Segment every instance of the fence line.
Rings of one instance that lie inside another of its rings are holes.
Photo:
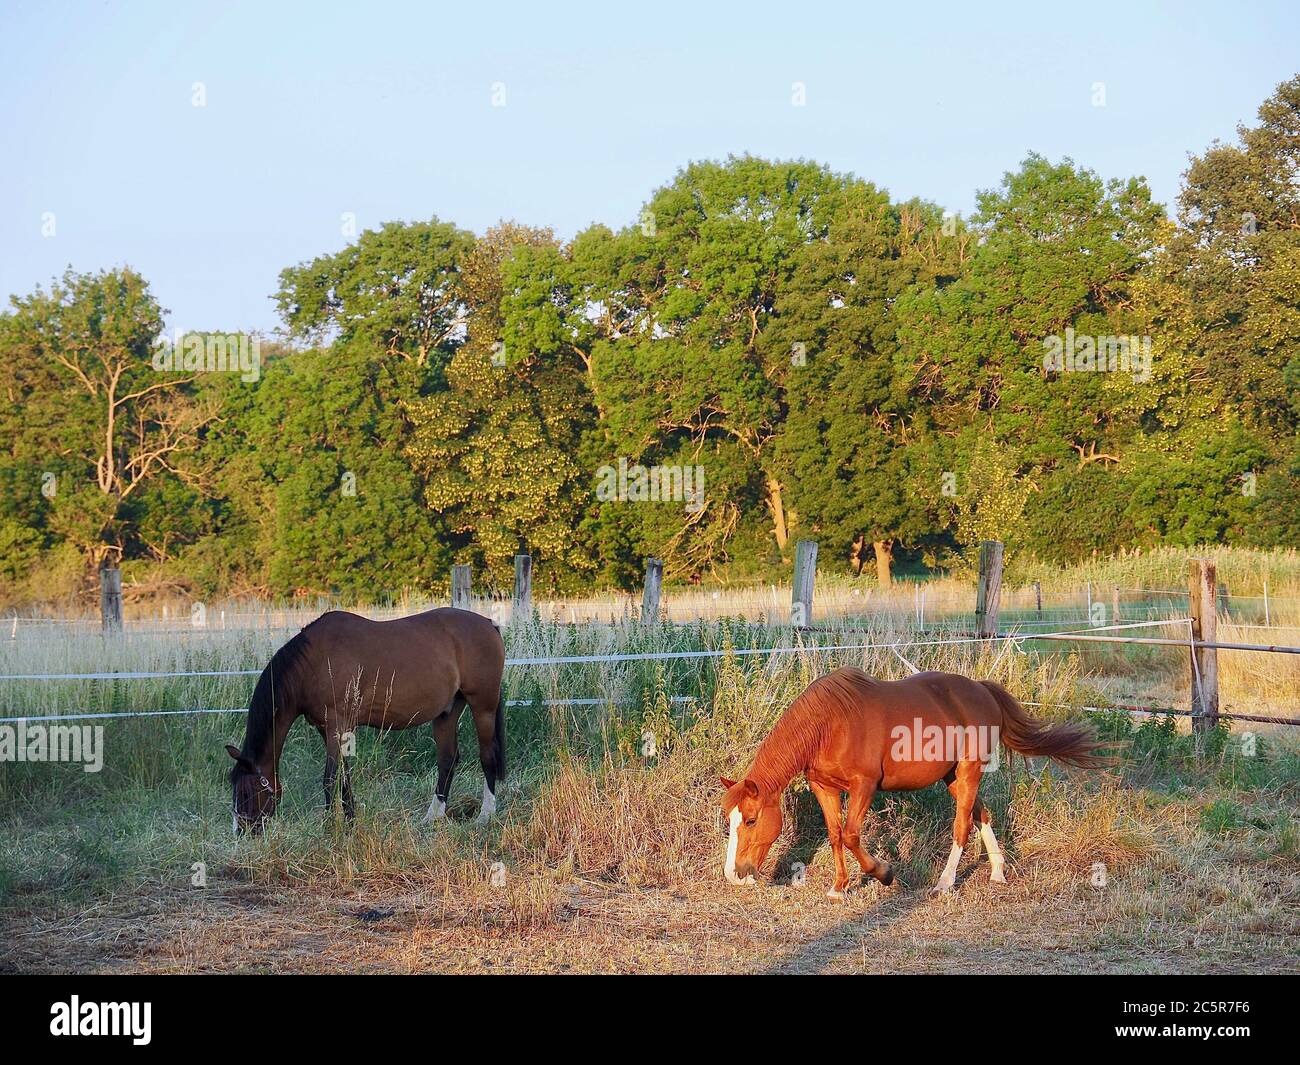
[[[1237,593],[1219,592],[1215,593],[1219,599],[1245,599],[1261,601],[1266,601],[1272,604],[1281,603],[1300,603],[1300,598],[1294,597],[1284,597],[1269,595],[1252,595]],[[1189,593],[1186,589],[1178,590],[1160,589],[1127,588],[1119,587],[1120,592],[1137,592],[1145,594],[1188,597]]]
[[[126,712],[81,712],[73,714],[58,714],[34,716],[21,716],[0,718],[0,723],[68,721],[72,720],[133,718],[248,713],[248,707],[232,707],[228,708],[200,708]],[[505,706],[527,706],[539,701],[542,706],[569,706],[630,705],[629,701],[590,697],[553,700],[505,700]],[[697,696],[667,696],[669,702],[681,704],[696,702]]]
[[[1128,706],[1123,703],[1117,703],[1113,706],[1083,706],[1075,702],[1022,702],[1021,706],[1056,706],[1066,710],[1083,710],[1095,714],[1109,714],[1116,710],[1120,710],[1127,714],[1168,714],[1172,717],[1185,718],[1196,718],[1196,710],[1176,710],[1170,706]],[[1300,718],[1268,718],[1261,714],[1244,714],[1218,713],[1216,717],[1243,722],[1265,722],[1271,724],[1300,724]]]
[[[1019,639],[1038,640],[1066,640],[1072,642],[1092,642],[1160,646],[1172,646],[1196,649],[1232,650],[1278,653],[1300,654],[1300,647],[1186,639],[1182,640],[1138,637],[1112,637],[1077,634],[1052,633],[1048,634],[1020,634]],[[999,634],[1000,639],[1010,634]]]
[[[764,648],[739,648],[716,650],[632,653],[628,654],[586,655],[505,659],[506,666],[535,666],[639,661],[694,660],[729,656],[745,657],[816,651],[882,650],[989,643],[991,639],[1019,641],[1064,638],[1075,634],[1064,631],[1055,633],[1003,633],[989,639],[958,637],[939,640],[825,645],[809,644]],[[156,672],[150,671],[57,674],[0,674],[0,681],[91,680],[125,680],[188,677],[255,676],[263,670],[252,670]],[[1156,627],[1186,623],[1188,619],[1178,618],[1090,627],[1089,632],[1096,632]],[[1178,646],[1188,646],[1187,640],[1169,641]]]
[[[246,707],[200,708],[129,712],[93,712],[0,718],[0,724],[24,722],[42,722],[206,715],[238,713],[245,715],[248,711]],[[1154,714],[1193,717],[1194,711],[1173,708],[1122,704],[1100,706],[1053,702],[1023,701],[1022,706],[1070,709],[1088,712],[1123,712],[1131,714]],[[505,706],[527,706],[538,702],[544,706],[632,705],[630,701],[590,697],[555,700],[507,700]],[[1283,718],[1227,712],[1220,712],[1218,717],[1234,720],[1289,725],[1300,725],[1300,718]],[[697,696],[667,696],[671,703],[685,704],[697,701]]]

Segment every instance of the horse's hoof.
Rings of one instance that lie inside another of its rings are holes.
[[[990,881],[993,883],[1002,884],[1006,884],[1007,882],[1004,872],[1000,868],[991,873]]]
[[[944,895],[951,894],[953,890],[953,885],[939,883],[930,889],[929,894],[932,898]]]
[[[826,897],[831,899],[842,900],[846,899],[846,892],[838,890],[833,887],[826,893]]]

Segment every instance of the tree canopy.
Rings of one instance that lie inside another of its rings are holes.
[[[69,272],[0,316],[0,604],[85,592],[98,565],[121,560],[131,589],[178,588],[195,595],[329,593],[362,598],[444,586],[449,564],[466,561],[504,585],[516,551],[532,552],[542,587],[632,586],[647,555],[664,559],[671,580],[746,579],[780,573],[799,537],[819,540],[822,564],[886,583],[896,566],[964,565],[981,537],[1050,561],[1161,543],[1300,544],[1300,76],[1262,103],[1256,122],[1192,158],[1171,218],[1138,176],[1101,177],[1080,163],[1030,154],[962,218],[813,162],[737,157],[688,164],[619,229],[596,224],[563,241],[549,229],[505,221],[479,236],[436,218],[364,231],[341,250],[283,270],[275,299],[284,328],[279,339],[256,338],[257,372],[157,358],[165,313],[136,271]]]

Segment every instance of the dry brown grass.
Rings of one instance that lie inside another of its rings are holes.
[[[1268,865],[1183,862],[1165,852],[1133,861],[1099,890],[1085,877],[1066,876],[1050,851],[1016,861],[1008,885],[993,885],[971,850],[954,895],[932,899],[921,889],[861,888],[840,904],[823,898],[827,872],[815,867],[805,888],[765,884],[747,891],[731,889],[715,877],[651,889],[540,870],[513,872],[504,888],[466,887],[452,892],[402,883],[349,893],[331,885],[269,889],[223,878],[205,892],[153,893],[104,900],[84,909],[7,916],[0,931],[0,968],[6,971],[275,972],[804,972],[1297,972],[1297,872]]]
[[[934,899],[926,893],[946,852],[947,804],[939,798],[889,796],[872,818],[873,847],[902,860],[902,884],[889,890],[869,881],[840,905],[823,898],[832,868],[819,819],[794,792],[780,853],[807,848],[807,882],[794,887],[780,869],[755,889],[731,889],[718,874],[722,843],[706,769],[684,746],[653,772],[635,765],[560,765],[539,787],[532,803],[514,806],[498,830],[455,821],[426,831],[378,813],[335,835],[330,823],[272,833],[211,874],[206,889],[146,888],[77,905],[38,899],[0,915],[0,971],[301,972],[1101,972],[1299,971],[1300,881],[1294,826],[1300,814],[1294,789],[1253,797],[1209,788],[1176,798],[1089,775],[1008,781],[1005,805],[990,794],[1010,863],[1008,885],[991,884],[977,834],[972,837],[953,895]],[[1206,820],[1223,803],[1232,814]],[[1104,884],[1093,876],[1098,862],[1106,867]]]
[[[716,777],[741,771],[775,717],[807,681],[848,660],[884,677],[902,675],[906,667],[888,650],[836,655],[815,650],[771,659],[720,659],[711,665],[708,706],[691,713],[664,702],[683,672],[651,691],[634,667],[587,668],[538,680],[540,695],[588,693],[645,702],[515,717],[545,741],[511,778],[498,826],[475,828],[477,769],[461,774],[449,824],[418,826],[431,782],[390,750],[375,748],[356,770],[362,812],[349,827],[303,803],[286,811],[260,840],[229,840],[228,792],[191,748],[220,750],[216,734],[179,731],[134,791],[109,791],[61,822],[14,794],[0,833],[15,894],[0,905],[0,971],[527,971],[531,972],[930,971],[1295,971],[1300,918],[1300,795],[1294,775],[1243,774],[1239,763],[1186,768],[1169,759],[1126,763],[1124,776],[1029,777],[1018,760],[982,791],[1008,856],[1011,884],[993,886],[975,834],[951,898],[927,898],[948,846],[952,804],[944,791],[881,798],[870,819],[870,848],[896,864],[899,886],[861,885],[844,905],[824,899],[832,865],[817,805],[798,786],[786,796],[787,820],[765,883],[747,892],[724,884]],[[1123,672],[1084,676],[1089,659],[1078,654],[1025,655],[1000,645],[909,650],[917,665],[998,679],[1020,697],[1050,704],[1085,701]],[[616,650],[627,631],[601,628],[584,633],[583,651]],[[299,744],[300,779],[317,788],[319,768]],[[529,652],[552,653],[565,634],[545,629]],[[208,862],[208,887],[187,888],[190,863]],[[1286,672],[1268,677],[1285,701],[1297,682]],[[645,728],[657,737],[658,754],[643,758],[637,746]],[[795,860],[808,867],[805,887],[789,882]],[[153,779],[169,780],[167,799],[152,797]],[[1247,670],[1224,679],[1248,690]],[[1103,888],[1093,882],[1098,863],[1107,871]],[[135,863],[113,870],[119,850]]]
[[[506,826],[502,843],[537,864],[557,871],[632,885],[664,887],[701,878],[710,864],[716,864],[718,825],[717,808],[712,806],[698,768],[683,758],[668,759],[652,769],[642,764],[616,765],[609,760],[599,769],[572,762],[564,762],[540,789],[528,820]]]

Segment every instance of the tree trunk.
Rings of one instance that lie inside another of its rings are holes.
[[[773,522],[773,528],[779,549],[783,557],[788,543],[788,532],[782,498],[782,487],[776,478],[768,476],[766,484],[768,494],[767,503]]]
[[[875,541],[873,544],[875,556],[878,581],[881,587],[887,587],[891,585],[892,541]]]
[[[851,546],[850,563],[855,576],[860,576],[864,560],[863,553],[865,546],[865,539],[863,534],[859,533],[852,542]]]

